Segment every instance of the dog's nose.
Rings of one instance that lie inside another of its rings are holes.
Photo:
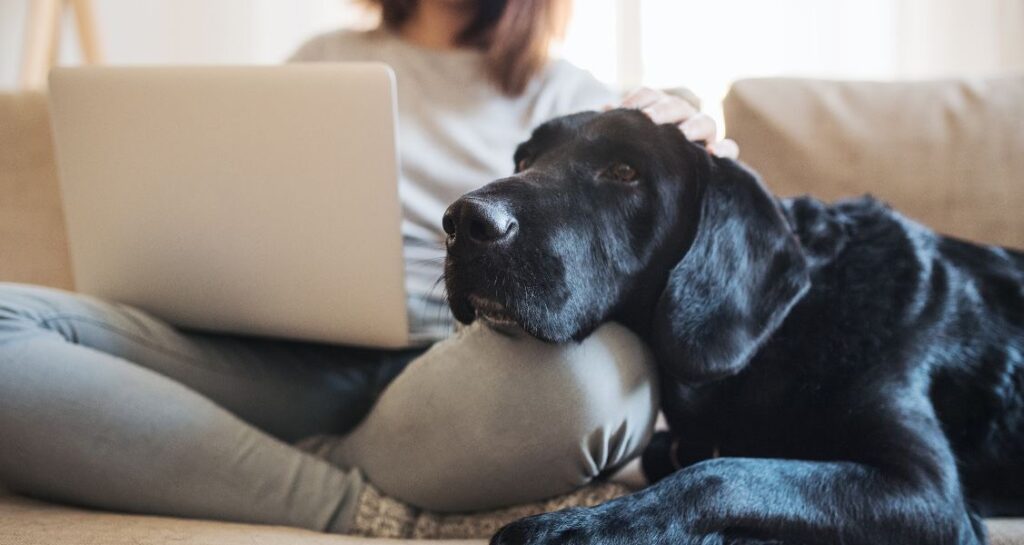
[[[443,227],[446,233],[455,240],[462,240],[477,245],[489,245],[511,240],[515,235],[518,229],[518,222],[505,205],[501,203],[473,198],[462,198],[455,202],[446,212],[443,219]]]

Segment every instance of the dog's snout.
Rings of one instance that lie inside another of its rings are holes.
[[[443,219],[443,227],[446,233],[455,240],[461,240],[476,245],[487,245],[510,241],[515,235],[518,229],[518,222],[506,206],[502,203],[472,198],[462,198],[450,207],[446,212]]]

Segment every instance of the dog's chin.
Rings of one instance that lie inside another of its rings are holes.
[[[548,314],[539,307],[532,305],[525,301],[519,301],[514,304],[504,304],[498,298],[474,293],[467,295],[463,292],[450,299],[450,306],[454,317],[461,323],[467,325],[477,322],[484,324],[499,332],[520,335],[524,332],[530,336],[542,341],[552,343],[562,343],[580,340],[590,332],[580,331],[570,326],[573,321],[563,316]]]
[[[506,329],[521,328],[522,326],[512,312],[507,309],[503,304],[495,300],[476,295],[470,295],[468,301],[473,310],[473,320],[477,320],[497,329]]]
[[[484,324],[496,331],[518,337],[524,333],[544,341],[552,341],[545,333],[544,328],[537,327],[529,321],[522,319],[517,312],[493,298],[473,294],[466,297],[453,299],[452,308],[455,318],[460,322],[467,325],[477,322]]]

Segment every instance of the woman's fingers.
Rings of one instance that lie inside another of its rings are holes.
[[[627,108],[643,109],[654,104],[664,95],[664,93],[647,87],[642,87],[628,94],[623,101],[621,107]]]
[[[623,100],[622,107],[639,109],[649,116],[655,123],[662,124],[668,123],[679,124],[685,121],[697,113],[696,108],[687,101],[679,97],[660,91],[644,87],[632,92]]]
[[[739,148],[735,141],[729,139],[717,140],[717,125],[711,117],[702,113],[698,113],[679,126],[688,140],[698,142],[704,142],[709,152],[719,157],[733,159],[737,159],[739,154]]]
[[[683,99],[666,95],[655,103],[642,109],[642,111],[650,117],[656,124],[680,124],[695,116],[698,112],[693,106]]]
[[[708,146],[708,151],[717,156],[720,157],[732,159],[737,159],[739,155],[739,148],[737,143],[730,139],[724,139]]]
[[[708,115],[701,113],[696,113],[680,124],[680,128],[688,140],[695,141],[702,141],[710,144],[716,141],[717,137],[717,127],[715,121]]]

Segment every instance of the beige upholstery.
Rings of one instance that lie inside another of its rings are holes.
[[[86,545],[362,545],[397,545],[405,542],[398,540],[355,538],[322,534],[300,529],[203,521],[196,521],[159,517],[126,515],[88,511],[56,506],[20,498],[0,498],[0,545],[52,545],[63,544]],[[438,545],[478,545],[478,541],[430,541]]]
[[[729,134],[740,143],[744,159],[763,173],[769,185],[780,194],[811,193],[826,198],[872,192],[932,226],[971,238],[1024,246],[1024,78],[983,82],[891,83],[859,84],[790,80],[755,80],[738,82],[725,105]],[[45,99],[42,95],[0,95],[0,279],[67,287],[71,282]],[[26,545],[66,543],[89,545],[242,544],[269,545],[368,545],[367,540],[320,535],[302,530],[90,512],[0,495],[0,545]],[[1024,545],[1024,521],[991,521],[994,545]],[[384,545],[397,542],[372,541]]]
[[[373,539],[326,535],[299,529],[176,519],[172,518],[104,513],[58,506],[15,497],[0,498],[0,545],[45,545],[64,544],[87,545],[396,545],[410,542],[397,540]],[[1024,545],[1024,520],[989,520],[989,528],[992,545]],[[464,541],[429,541],[431,545],[483,545],[483,541],[468,540]]]
[[[870,193],[889,202],[898,210],[940,231],[979,241],[1024,247],[1024,76],[993,80],[890,83],[859,83],[788,79],[747,80],[736,83],[727,98],[725,111],[728,134],[740,144],[742,159],[761,173],[771,190],[784,196],[808,193],[827,200]]]
[[[55,164],[51,138],[46,98],[43,94],[0,95],[0,281],[28,282],[61,288],[70,288],[72,282]]]

